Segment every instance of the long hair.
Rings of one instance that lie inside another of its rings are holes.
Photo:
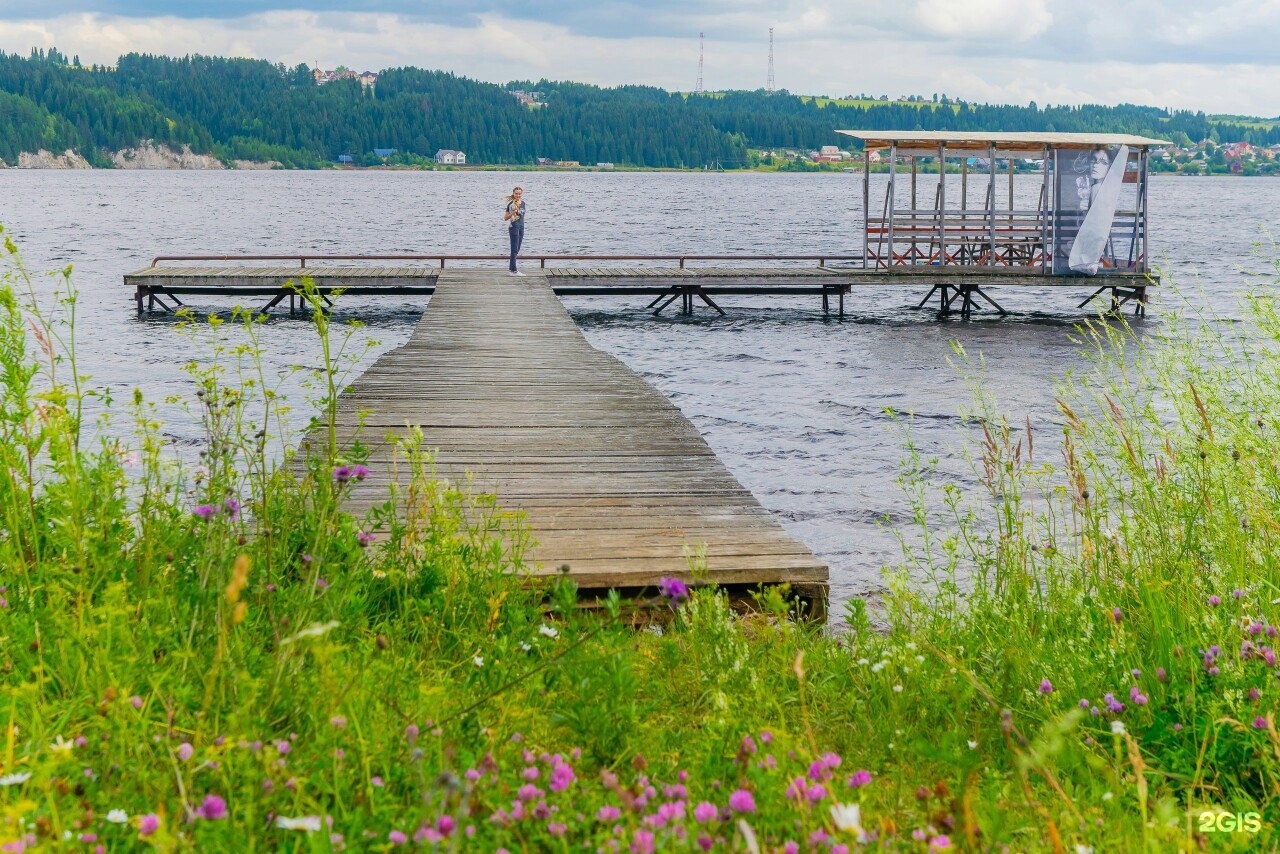
[[[522,193],[522,187],[518,186],[513,189],[512,193],[507,196],[505,200],[509,203],[515,201],[515,191],[519,189]]]

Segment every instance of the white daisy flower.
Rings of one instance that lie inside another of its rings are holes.
[[[124,824],[128,822],[128,815],[126,811],[122,809],[113,809],[108,812],[106,819],[108,822],[116,824]]]
[[[310,832],[318,832],[322,828],[321,818],[318,816],[309,816],[295,817],[277,816],[275,824],[278,828],[286,830],[298,830]]]
[[[32,775],[28,772],[13,773],[0,777],[0,787],[6,787],[14,785],[19,785],[29,780]]]

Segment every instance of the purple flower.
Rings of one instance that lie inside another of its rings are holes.
[[[291,752],[291,743],[287,740],[277,740],[275,743],[278,753],[285,756]]]
[[[1234,589],[1232,594],[1234,598],[1239,599],[1243,598],[1245,595],[1245,590],[1238,588]]]
[[[848,780],[848,786],[851,788],[858,788],[869,784],[873,778],[869,770],[863,769],[855,772]]]
[[[1090,701],[1085,698],[1081,698],[1078,704],[1081,709],[1088,710],[1090,706]]]
[[[700,823],[706,823],[715,819],[718,815],[718,811],[715,805],[709,802],[703,801],[696,806],[694,810],[694,819]]]
[[[810,803],[816,803],[826,797],[827,791],[822,785],[816,783],[808,787],[806,795]]]
[[[383,779],[379,776],[374,776],[370,778],[370,783],[373,787],[380,788],[384,787],[385,783]]]
[[[448,836],[452,834],[456,826],[454,818],[448,815],[444,815],[438,818],[436,825],[436,830],[443,836]]]
[[[333,467],[332,476],[335,482],[340,484],[344,484],[349,481],[352,475],[352,471],[350,467],[343,465]]]
[[[732,811],[738,813],[755,813],[756,806],[753,795],[749,790],[743,789],[738,789],[730,795],[729,802],[729,806]]]
[[[372,543],[374,539],[374,534],[360,530],[356,536],[358,542],[361,547],[366,547]]]
[[[687,586],[684,582],[677,578],[671,577],[660,578],[658,586],[660,594],[668,599],[671,606],[674,607],[689,597],[689,591]]]
[[[1048,678],[1043,678],[1039,686],[1039,691],[1041,694],[1048,695],[1054,691],[1053,685]]]
[[[405,833],[399,830],[391,830],[388,835],[388,841],[393,845],[398,846],[407,843],[408,839]]]
[[[160,823],[159,817],[154,814],[146,814],[140,818],[138,826],[138,831],[141,836],[150,836],[158,830]]]
[[[1169,681],[1167,673],[1163,667],[1158,667],[1156,672],[1157,682],[1165,683]]]
[[[227,809],[225,800],[219,796],[212,794],[208,794],[196,811],[196,817],[207,820],[219,820],[227,817]]]
[[[202,504],[195,507],[193,511],[193,514],[207,521],[214,516],[217,511],[216,505],[211,504]]]
[[[929,844],[931,848],[940,850],[950,848],[952,843],[947,835],[939,835],[932,838]]]
[[[184,742],[177,749],[176,754],[178,759],[183,762],[188,761],[194,753],[194,748],[190,743]]]
[[[139,696],[135,695],[130,697],[130,704],[136,709],[141,709],[143,705],[143,699]]]
[[[365,465],[356,465],[351,468],[351,475],[358,481],[363,481],[368,475],[370,471]]]
[[[232,498],[225,501],[223,505],[223,511],[234,520],[238,520],[240,515],[241,503],[239,500]]]
[[[1208,597],[1207,601],[1210,606],[1215,607],[1221,604],[1221,598],[1215,594]]]
[[[1268,725],[1266,719],[1259,714],[1252,723],[1253,728],[1258,729],[1266,729]]]
[[[408,724],[405,729],[405,738],[412,743],[418,738],[420,731],[416,724]]]
[[[1265,627],[1265,624],[1259,621],[1253,621],[1247,629],[1248,633],[1255,636],[1262,633]]]
[[[345,717],[340,715],[331,717],[330,724],[334,727],[340,729],[345,729],[347,725],[347,721]]]
[[[1118,623],[1122,623],[1124,618],[1122,610],[1118,607],[1113,608],[1112,616],[1113,622]]]
[[[620,809],[615,806],[607,805],[599,808],[596,814],[596,818],[600,821],[606,823],[616,821],[621,815]]]
[[[547,826],[548,832],[553,836],[564,836],[567,830],[567,826],[561,822],[550,822]]]
[[[655,836],[653,832],[645,830],[635,830],[630,848],[631,854],[652,854],[655,850]]]
[[[551,772],[551,781],[549,785],[550,790],[554,792],[560,792],[566,790],[575,779],[575,775],[571,767],[566,763],[563,762],[554,766]]]
[[[317,577],[315,583],[315,587],[321,591],[326,590],[329,586],[327,580],[322,577]]]

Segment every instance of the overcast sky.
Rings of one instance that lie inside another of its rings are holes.
[[[762,88],[767,77],[767,30],[775,27],[776,86],[800,93],[947,94],[970,100],[1009,103],[1137,103],[1269,116],[1280,115],[1280,0],[733,0],[464,0],[414,3],[403,0],[205,0],[0,0],[0,49],[12,52],[54,46],[87,62],[110,63],[125,51],[230,55],[372,70],[402,65],[438,68],[494,82],[545,77],[607,84],[640,83],[691,90],[697,75],[698,31],[706,32],[705,88]]]

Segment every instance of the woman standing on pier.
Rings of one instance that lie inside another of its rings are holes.
[[[526,207],[522,197],[522,188],[518,186],[513,189],[512,194],[508,196],[504,218],[508,223],[510,242],[510,251],[509,274],[517,276],[524,275],[517,270],[516,261],[524,237],[525,215]]]

